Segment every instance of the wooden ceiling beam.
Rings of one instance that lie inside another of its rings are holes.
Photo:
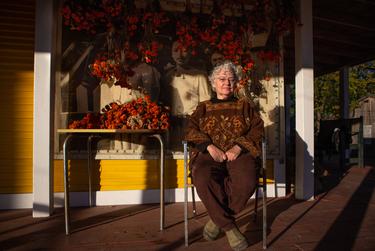
[[[325,56],[314,57],[314,62],[317,63],[323,63],[331,65],[338,65],[342,63],[343,62],[348,62],[348,60],[353,59],[355,60],[355,58],[344,57],[340,56],[330,55],[323,55]]]
[[[323,41],[335,43],[335,47],[336,46],[339,44],[341,44],[355,47],[363,49],[375,49],[375,42],[373,43],[356,41],[352,39],[342,39],[338,38],[332,34],[332,36],[328,36],[314,35],[314,41],[318,40]]]
[[[314,43],[314,56],[316,55],[315,54],[320,56],[320,55],[324,56],[325,55],[335,56],[339,56],[356,59],[367,55],[374,54],[375,50],[359,50],[358,48],[354,49],[347,49],[343,48],[338,45],[334,45],[334,44],[330,45],[324,44],[320,44]]]
[[[355,0],[355,2],[359,2],[361,5],[367,5],[373,7],[375,6],[375,2],[374,1],[364,0]]]
[[[340,63],[332,63],[332,61],[328,61],[327,58],[318,58],[314,59],[314,70],[320,74],[323,73],[327,73],[338,70],[343,67],[346,66],[353,66],[367,62],[374,60],[375,60],[375,54],[371,54],[373,55],[369,55],[366,57],[358,58],[357,60],[345,61],[346,60],[337,61]]]
[[[324,25],[320,23],[314,23],[313,35],[316,35],[329,37],[333,37],[340,40],[349,40],[363,42],[371,42],[375,43],[375,32],[364,32],[360,30],[348,28],[350,29],[348,29],[342,26],[334,25]]]
[[[340,70],[334,67],[332,68],[328,67],[330,66],[326,66],[321,68],[317,69],[319,68],[314,68],[314,78],[327,74]]]
[[[357,63],[357,62],[361,62],[366,61],[362,59],[365,57],[353,57],[341,55],[337,56],[338,55],[333,55],[326,53],[328,54],[321,55],[314,57],[314,62],[320,63],[318,62],[324,62],[331,65],[353,65]],[[371,56],[374,58],[374,55]]]
[[[370,28],[366,26],[355,24],[348,22],[340,21],[333,19],[325,17],[315,16],[313,17],[314,21],[319,21],[334,24],[342,26],[344,26],[369,32],[375,32],[375,28]],[[369,25],[373,26],[372,23],[369,23]]]

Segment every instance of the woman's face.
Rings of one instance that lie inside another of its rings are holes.
[[[214,84],[216,89],[217,98],[220,99],[227,99],[231,97],[233,95],[234,89],[236,85],[236,79],[233,73],[229,70],[224,69],[220,71],[219,71],[214,80]]]

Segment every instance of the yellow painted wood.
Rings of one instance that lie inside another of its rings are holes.
[[[30,190],[31,185],[29,184],[25,185],[21,185],[15,184],[17,185],[2,187],[0,186],[1,195],[2,194],[19,194],[28,193],[32,193],[32,190]]]
[[[9,124],[4,124],[0,125],[0,132],[17,132],[17,134],[4,134],[4,139],[11,138],[9,139],[22,138],[31,138],[33,134],[32,129],[33,123],[29,119],[24,123],[21,121],[25,119],[23,117],[22,119],[17,122],[16,122]],[[12,119],[15,120],[19,120],[17,119]]]
[[[13,107],[6,106],[0,107],[0,111],[3,115],[5,113],[11,115],[12,113],[16,115],[16,113],[22,112],[23,113],[31,113],[32,115],[33,109],[32,103],[33,105],[32,99],[31,102],[31,106],[30,104],[30,100],[25,100],[19,103],[21,104],[19,105],[11,106]],[[22,106],[19,106],[21,105],[22,103]],[[22,98],[24,98],[23,96]],[[11,108],[11,111],[10,109]]]
[[[33,120],[33,80],[34,76],[33,72],[34,52],[34,25],[35,5],[34,1],[24,1],[2,0],[0,3],[0,110],[1,117],[0,130],[0,193],[32,193],[32,142]]]
[[[98,160],[93,164],[92,179],[93,190],[100,191],[133,190],[159,189],[159,160]],[[73,160],[69,162],[69,166],[71,181],[71,191],[88,191],[87,164],[87,160]],[[165,181],[166,188],[182,188],[184,180],[183,177],[183,160],[170,160],[166,160]],[[55,160],[55,164],[54,168],[55,174],[55,192],[63,192],[63,160]],[[268,172],[273,173],[273,160],[267,160]],[[273,176],[268,176],[267,183],[273,183]]]

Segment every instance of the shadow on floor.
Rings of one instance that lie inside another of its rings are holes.
[[[353,250],[354,243],[357,239],[360,229],[366,214],[372,196],[375,188],[375,173],[373,169],[371,169],[351,197],[350,200],[331,226],[325,235],[320,241],[314,250],[318,251],[323,250]],[[363,243],[365,248],[367,243]]]

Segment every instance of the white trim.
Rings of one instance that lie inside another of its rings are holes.
[[[286,184],[285,173],[286,175],[285,168],[285,163],[281,164],[281,160],[275,160],[273,161],[274,165],[274,188],[273,193],[277,192],[274,195],[274,197],[282,197],[286,196]]]
[[[26,194],[0,194],[0,210],[13,209],[19,209],[32,208],[33,202],[33,195],[32,193],[28,193]]]
[[[127,205],[142,204],[159,203],[160,194],[158,189],[153,190],[135,190],[113,191],[101,191],[93,192],[93,205],[101,206],[118,205]],[[17,209],[32,208],[33,203],[32,202],[33,197],[31,193],[27,194],[0,194],[0,210],[11,209]],[[70,192],[70,206],[75,207],[88,206],[88,192]],[[177,188],[175,189],[167,189],[165,192],[165,203],[184,202],[184,192],[183,188]],[[54,193],[54,207],[64,207],[64,197],[63,193]],[[275,184],[267,184],[267,197],[275,197]],[[278,186],[278,194],[285,193],[285,188]],[[195,197],[196,201],[201,201],[198,195],[195,191]],[[191,201],[191,191],[189,188],[189,201]],[[261,190],[259,190],[259,195],[262,196]],[[254,194],[251,198],[255,198]]]

